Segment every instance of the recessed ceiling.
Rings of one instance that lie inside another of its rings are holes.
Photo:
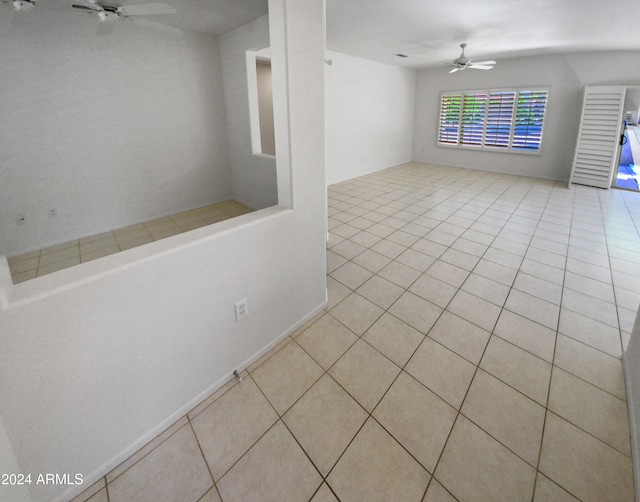
[[[327,49],[382,62],[413,68],[420,68],[450,62],[460,54],[459,43],[469,43],[465,54],[473,60],[496,59],[519,56],[601,50],[640,50],[640,30],[638,26],[640,3],[636,0],[618,0],[611,2],[596,0],[460,0],[452,2],[429,0],[327,0]],[[394,56],[399,53],[409,56],[405,58]]]

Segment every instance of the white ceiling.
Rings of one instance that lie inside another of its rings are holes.
[[[469,43],[465,54],[473,60],[499,59],[516,56],[599,50],[640,50],[640,2],[635,0],[450,0],[327,0],[327,49],[382,62],[415,68],[432,66],[450,62],[459,55],[461,42]],[[172,5],[178,12],[174,15],[147,16],[149,20],[157,21],[176,28],[221,35],[266,14],[268,0],[130,0],[116,0],[113,2],[128,5],[158,1]],[[37,9],[42,12],[50,9],[70,11],[72,3],[83,3],[87,0],[40,0]],[[11,8],[11,3],[0,4],[3,13]],[[408,58],[397,58],[396,53],[407,54]]]
[[[417,68],[450,62],[459,55],[461,42],[469,43],[465,54],[473,60],[496,59],[526,55],[613,49],[640,49],[640,2],[636,0],[430,0],[327,0],[327,45],[328,49],[382,62]],[[404,59],[396,57],[395,53],[404,53],[410,57]]]

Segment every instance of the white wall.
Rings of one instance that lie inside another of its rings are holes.
[[[412,70],[384,64],[327,50],[326,58],[332,61],[331,66],[327,66],[327,153],[328,183],[334,183],[400,164],[411,160],[411,152],[416,72]]]
[[[220,37],[220,48],[223,71],[229,150],[230,155],[232,187],[235,199],[254,209],[261,209],[278,203],[278,191],[275,159],[270,156],[255,154],[252,151],[246,55],[246,50],[259,50],[269,46],[269,16],[264,16],[252,22]]]
[[[0,149],[0,253],[12,255],[227,199],[232,195],[228,159],[224,100],[217,38],[183,32],[169,33],[129,23],[117,23],[112,35],[96,36],[97,18],[62,10],[44,1],[34,11],[23,14],[23,22],[13,26],[8,15],[0,19]],[[24,214],[27,224],[17,227],[15,219]],[[57,208],[57,217],[49,218],[48,209]]]
[[[0,281],[9,302],[0,307],[0,416],[6,435],[0,428],[0,443],[13,450],[0,455],[0,473],[19,466],[21,472],[84,473],[85,486],[96,480],[219,386],[237,368],[241,369],[323,307],[326,301],[325,250],[326,226],[326,187],[324,153],[324,2],[320,0],[270,0],[274,81],[279,174],[293,193],[282,197],[293,201],[292,208],[277,206],[122,252],[13,286]],[[37,501],[63,500],[84,487],[30,486],[31,497]],[[234,302],[246,297],[250,315],[238,323],[234,316]],[[1,278],[6,278],[6,261],[0,259]],[[282,130],[282,123],[290,123],[291,131]]]
[[[572,163],[580,117],[584,85],[635,84],[640,83],[640,51],[612,52],[582,53],[500,60],[492,71],[478,71],[470,70],[449,74],[446,68],[430,68],[418,72],[416,91],[416,107],[413,134],[413,161],[478,169],[560,180],[568,180]],[[541,154],[536,155],[455,149],[436,146],[440,93],[444,91],[485,89],[529,86],[551,86],[544,126]]]

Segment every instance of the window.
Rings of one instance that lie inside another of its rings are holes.
[[[543,121],[548,95],[548,89],[508,89],[504,90],[468,91],[450,93],[444,93],[441,97],[438,137],[438,145],[473,147],[489,150],[520,152],[528,151],[537,152],[541,148]]]

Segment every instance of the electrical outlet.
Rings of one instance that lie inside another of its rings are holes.
[[[49,217],[53,217],[52,218],[57,216],[57,209],[53,208],[54,209],[49,209],[48,212]]]
[[[239,301],[235,304],[236,318],[238,321],[242,319],[248,315],[248,308],[247,301],[248,300],[244,299]]]

